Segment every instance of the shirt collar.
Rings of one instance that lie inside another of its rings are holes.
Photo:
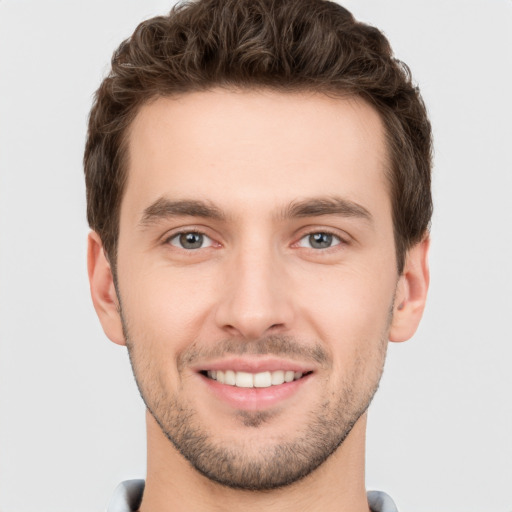
[[[122,481],[116,488],[108,505],[106,512],[136,512],[141,504],[145,484],[145,480],[140,479]],[[367,496],[369,505],[372,512],[398,512],[395,504],[389,495],[381,491],[368,491]]]

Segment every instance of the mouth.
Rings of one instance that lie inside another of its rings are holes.
[[[261,411],[283,406],[299,403],[307,389],[314,385],[316,370],[311,364],[269,356],[263,357],[229,357],[216,360],[206,361],[192,369],[200,378],[201,385],[208,393],[208,406],[215,407],[219,402],[228,406],[230,411]]]
[[[298,371],[288,370],[262,371],[264,372],[252,373],[243,371],[227,370],[203,370],[200,373],[207,378],[219,383],[240,388],[268,388],[278,386],[295,381],[297,381],[311,374],[311,371],[302,372]]]
[[[223,366],[221,362],[215,369],[205,369],[198,372],[203,382],[212,395],[235,410],[242,411],[261,411],[270,409],[286,403],[291,404],[290,400],[297,401],[302,389],[308,389],[315,371],[300,367],[281,369],[276,365],[272,368],[255,368],[246,367],[242,369],[233,367],[244,365]]]

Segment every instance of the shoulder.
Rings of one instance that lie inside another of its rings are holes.
[[[141,479],[136,479],[134,480],[127,480],[120,483],[115,489],[108,506],[105,512],[137,512],[141,502],[145,484],[145,481]]]
[[[391,497],[387,494],[381,491],[367,491],[367,497],[369,506],[372,512],[399,512],[394,502]]]

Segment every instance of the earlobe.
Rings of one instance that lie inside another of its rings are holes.
[[[398,281],[392,320],[389,337],[390,341],[397,342],[405,341],[411,338],[416,331],[424,311],[429,284],[428,249],[429,251],[430,240],[427,236],[419,243],[414,246],[408,251],[403,272]]]
[[[91,295],[94,307],[107,337],[116,344],[122,345],[126,344],[122,326],[118,300],[111,267],[104,251],[103,245],[99,236],[96,232],[90,231],[88,238],[88,272]]]

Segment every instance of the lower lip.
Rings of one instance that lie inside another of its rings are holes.
[[[265,388],[246,388],[233,386],[224,384],[200,374],[201,378],[215,396],[234,408],[240,410],[255,411],[270,408],[294,396],[310,379],[313,374],[309,374],[291,382]]]

